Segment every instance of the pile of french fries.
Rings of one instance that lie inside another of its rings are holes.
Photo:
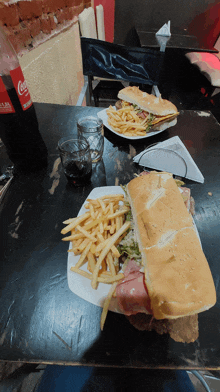
[[[70,235],[63,238],[63,241],[69,241],[73,244],[69,252],[73,252],[76,255],[81,255],[75,266],[70,268],[71,270],[91,280],[92,289],[97,289],[99,282],[112,285],[104,304],[101,319],[101,329],[103,329],[109,306],[111,299],[114,294],[117,283],[125,276],[119,270],[119,260],[120,254],[118,251],[117,246],[126,233],[130,226],[130,222],[124,220],[129,208],[123,204],[124,198],[123,194],[111,194],[95,199],[87,199],[85,206],[87,212],[80,216],[75,218],[71,218],[63,222],[66,226],[62,229],[61,233],[65,235],[70,232]],[[80,269],[86,263],[87,271]]]
[[[136,113],[132,105],[129,105],[117,110],[110,106],[106,112],[108,116],[108,122],[114,131],[129,137],[136,136],[145,136],[149,121],[148,117],[141,119]]]

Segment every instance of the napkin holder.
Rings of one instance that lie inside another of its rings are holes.
[[[201,172],[197,166],[194,161],[184,144],[177,135],[162,142],[156,143],[147,147],[146,149],[134,157],[133,161],[146,168],[162,171],[166,171],[171,173],[179,177],[184,177],[197,182],[204,183],[204,178]]]
[[[181,173],[176,174],[174,173],[172,174],[177,175],[183,177],[187,177],[187,163],[185,159],[179,154],[175,151],[172,150],[168,148],[158,147],[153,148],[153,147],[158,145],[158,143],[154,143],[147,147],[135,162],[144,167],[145,170],[146,166],[141,164],[141,159],[149,153],[155,151],[160,151],[164,152],[168,154],[174,155],[176,158],[182,162],[183,172]]]
[[[167,22],[169,23],[166,23],[157,31],[156,36],[160,36],[169,37],[171,36],[170,25],[170,21]]]
[[[160,51],[165,52],[167,42],[168,42],[171,36],[170,27],[170,21],[168,21],[168,23],[163,25],[157,32],[156,34],[156,38],[158,42],[160,47]]]

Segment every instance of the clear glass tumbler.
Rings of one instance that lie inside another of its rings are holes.
[[[91,177],[92,169],[92,163],[89,144],[86,139],[82,138],[64,137],[58,141],[58,147],[64,172],[69,182],[70,183],[76,186],[82,186],[87,184]]]
[[[79,119],[77,123],[78,135],[79,138],[84,137],[88,142],[90,146],[90,150],[91,154],[92,162],[96,162],[100,160],[102,158],[104,146],[104,131],[103,122],[100,118],[92,116],[86,116],[84,117]]]

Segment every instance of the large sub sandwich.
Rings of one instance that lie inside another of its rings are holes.
[[[165,127],[171,126],[175,125],[177,121],[176,118],[179,113],[175,105],[166,99],[162,99],[162,96],[157,97],[151,94],[142,91],[136,86],[131,87],[129,86],[119,91],[118,96],[120,100],[115,106],[119,108],[124,106],[122,105],[132,104],[136,112],[141,119],[148,119],[147,126],[148,128],[153,130],[154,129],[161,130]],[[167,125],[163,126],[164,122]]]
[[[147,175],[135,178],[127,185],[126,190],[131,210],[134,228],[134,235],[141,253],[141,267],[135,266],[134,260],[130,261],[125,270],[125,279],[119,283],[116,290],[118,303],[123,313],[128,316],[131,323],[139,329],[146,329],[151,330],[153,326],[159,333],[169,332],[176,341],[190,342],[195,340],[198,336],[198,323],[197,314],[210,308],[216,303],[216,292],[211,272],[197,235],[191,214],[187,210],[186,206],[179,190],[171,174],[164,172],[151,172]],[[141,280],[141,271],[144,276]]]

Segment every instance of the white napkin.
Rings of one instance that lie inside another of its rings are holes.
[[[175,136],[163,142],[158,143],[150,147],[139,154],[133,158],[133,161],[137,163],[142,166],[162,171],[166,171],[178,176],[183,177],[202,183],[204,183],[204,178],[191,156],[182,142],[178,136]]]
[[[87,8],[86,8],[79,14],[78,18],[80,27],[81,35],[84,37],[97,39],[97,35],[96,26],[94,9],[91,7]]]
[[[97,23],[98,39],[101,40],[105,41],[105,34],[104,17],[104,12],[103,5],[101,4],[97,6],[96,7],[96,13]]]
[[[163,36],[171,36],[170,25],[170,21],[167,22],[169,23],[165,23],[157,32],[156,35]]]

